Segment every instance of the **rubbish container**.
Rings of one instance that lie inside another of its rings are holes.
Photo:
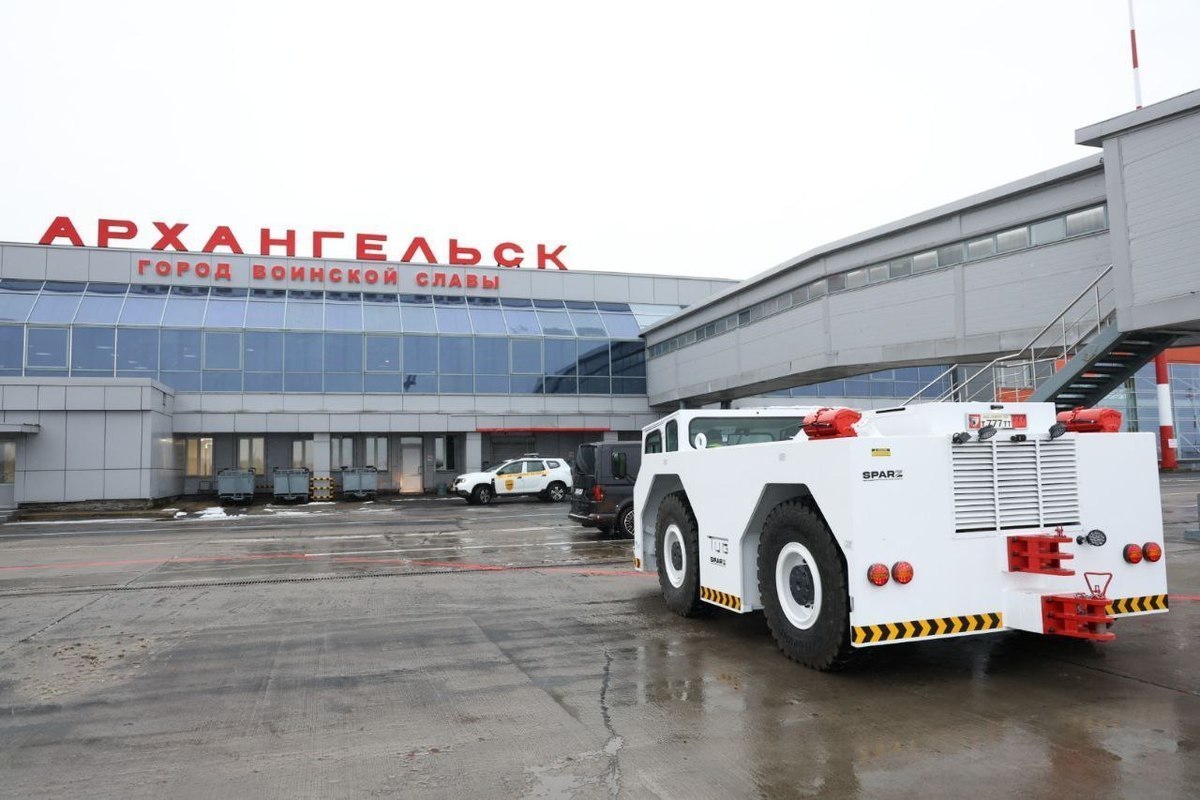
[[[376,496],[378,489],[378,470],[374,467],[364,467],[362,468],[342,468],[341,473],[341,492],[343,496],[351,496],[361,499]]]
[[[310,486],[310,472],[302,467],[297,469],[275,469],[273,473],[274,491],[274,497],[278,500],[299,500],[307,502],[309,498]]]
[[[255,490],[255,472],[252,468],[247,470],[227,468],[220,471],[217,477],[217,492],[219,501],[240,502],[250,502],[253,498]]]

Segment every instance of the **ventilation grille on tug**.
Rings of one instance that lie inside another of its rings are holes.
[[[1071,439],[1037,440],[1019,443],[996,441],[966,443],[952,447],[955,523],[956,532],[988,531],[1078,524],[1079,518],[1075,440]]]

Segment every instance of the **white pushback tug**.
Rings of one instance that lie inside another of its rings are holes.
[[[1103,408],[1055,414],[1054,405],[1041,403],[940,403],[871,411],[809,407],[678,411],[643,429],[643,458],[635,487],[635,568],[657,572],[667,607],[688,617],[714,605],[743,615],[761,609],[780,648],[792,659],[822,671],[845,667],[864,647],[1016,629],[1107,642],[1114,618],[1167,611],[1167,592],[1155,443],[1150,433],[1119,433],[1120,413]]]

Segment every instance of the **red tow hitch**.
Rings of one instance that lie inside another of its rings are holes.
[[[1112,579],[1112,573],[1101,573],[1085,572],[1083,576],[1090,592],[1077,594],[1043,595],[1042,600],[1043,633],[1099,641],[1113,641],[1117,636],[1108,630],[1115,618],[1106,614],[1106,607],[1109,602],[1105,594]],[[1106,578],[1102,586],[1098,579]]]
[[[1076,574],[1073,570],[1063,567],[1062,562],[1074,558],[1074,554],[1061,552],[1059,548],[1060,544],[1073,542],[1071,538],[1063,535],[1061,527],[1056,529],[1054,534],[1020,535],[1008,537],[1008,568],[1010,572],[1022,572],[1047,575],[1070,576]]]

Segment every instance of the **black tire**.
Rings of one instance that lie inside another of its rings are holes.
[[[849,665],[859,653],[850,644],[849,606],[847,579],[840,552],[832,534],[822,518],[796,500],[776,506],[764,523],[758,550],[757,569],[759,590],[766,620],[776,642],[785,655],[802,664],[821,671],[836,671]],[[790,569],[786,581],[790,596],[780,599],[776,578],[777,565],[786,548],[784,559],[800,563]],[[784,609],[784,603],[801,612],[814,609],[816,616],[801,626],[797,625]],[[811,574],[811,569],[795,545],[808,551],[819,577],[819,592]]]
[[[567,490],[565,484],[559,481],[555,481],[548,486],[544,495],[543,499],[550,502],[561,502],[567,497]]]
[[[475,504],[482,505],[488,505],[494,500],[494,492],[492,486],[485,484],[481,484],[474,488],[471,495]]]
[[[634,511],[632,503],[619,511],[614,523],[613,530],[614,534],[632,539],[635,534],[635,522]]]
[[[678,492],[666,497],[660,504],[656,522],[656,555],[659,583],[668,608],[683,617],[695,616],[707,609],[700,599],[698,525],[684,493]],[[667,558],[671,558],[677,577],[682,572],[678,587],[673,583],[667,569]],[[665,552],[668,530],[673,527],[678,531],[669,552]]]

